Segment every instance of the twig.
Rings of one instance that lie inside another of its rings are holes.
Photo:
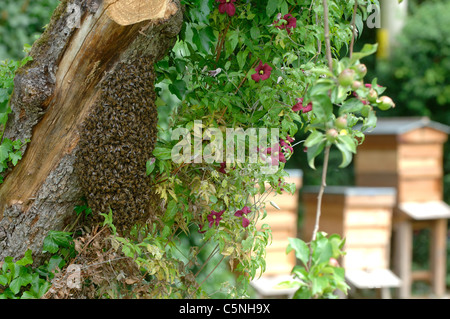
[[[328,63],[328,65],[331,72],[333,70],[332,61],[331,49],[330,38],[329,17],[329,13],[327,0],[323,0],[324,16],[324,34],[326,46],[326,56]]]
[[[322,201],[323,194],[325,190],[326,186],[326,178],[328,167],[329,157],[331,145],[327,145],[324,152],[324,163],[322,171],[322,178],[318,196],[317,201],[316,219],[311,241],[315,241],[317,233],[319,229],[319,225],[321,213]],[[323,0],[324,16],[324,29],[326,48],[326,55],[328,63],[329,68],[331,72],[333,71],[332,62],[331,50],[330,37],[329,33],[330,33],[328,20],[329,18],[328,5],[327,0]]]
[[[352,37],[350,47],[350,58],[352,57],[355,40],[357,30],[356,29],[356,17],[358,4],[358,0],[355,0],[355,2],[352,19],[352,25],[351,23],[352,31]]]
[[[316,219],[311,241],[315,241],[317,233],[319,229],[319,225],[321,214],[322,199],[326,186],[326,178],[328,166],[329,158],[329,156],[331,145],[329,145],[325,148],[324,155],[324,164],[322,172],[322,178],[318,196],[317,200]]]

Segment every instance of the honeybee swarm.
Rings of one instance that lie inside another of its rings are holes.
[[[154,89],[154,81],[155,77],[152,57],[138,57],[127,63],[119,63],[113,72],[108,75],[102,83],[100,98],[85,122],[80,132],[79,149],[75,165],[75,169],[89,206],[92,210],[94,222],[103,222],[103,217],[98,213],[108,213],[111,207],[113,214],[113,222],[118,230],[125,230],[130,228],[134,223],[152,218],[149,206],[152,195],[150,191],[150,181],[146,173],[146,162],[151,156],[156,142],[157,130],[157,110],[154,102],[156,97]]]

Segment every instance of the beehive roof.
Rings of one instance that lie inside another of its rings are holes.
[[[325,189],[325,194],[330,194],[352,196],[369,196],[390,195],[396,195],[396,189],[392,187],[377,187],[355,186],[327,186]],[[305,193],[314,193],[314,194],[319,192],[319,186],[305,186],[302,191]]]
[[[450,134],[450,126],[445,125],[431,120],[427,117],[394,117],[390,118],[378,118],[376,127],[371,131],[365,134],[372,135],[398,135],[403,134],[416,129],[425,128],[431,128],[444,133]]]

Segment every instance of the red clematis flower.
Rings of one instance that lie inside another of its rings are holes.
[[[250,220],[249,220],[243,216],[246,215],[251,212],[251,209],[247,206],[243,206],[245,207],[240,210],[236,211],[236,212],[234,215],[238,217],[242,217],[242,225],[245,229],[250,224]]]
[[[277,143],[271,148],[267,148],[267,154],[270,155],[272,161],[272,165],[275,166],[279,164],[279,162],[287,163],[286,162],[287,160],[286,159],[279,144]]]
[[[223,14],[226,13],[230,16],[234,16],[236,9],[234,3],[237,0],[217,0],[215,1],[220,2],[219,7],[219,12]]]
[[[251,212],[251,210],[248,206],[244,206],[244,208],[240,210],[236,211],[236,213],[234,215],[238,217],[242,217],[245,214],[247,214]]]
[[[312,111],[312,108],[313,106],[311,102],[309,103],[305,106],[303,104],[304,99],[302,98],[296,98],[297,102],[292,108],[293,112],[302,111],[302,113],[306,113]]]
[[[257,73],[256,73],[251,76],[252,78],[255,82],[259,82],[261,80],[266,80],[270,77],[272,69],[267,63],[265,64],[261,63],[263,62],[261,60],[259,64],[255,69]]]
[[[276,28],[281,29],[286,29],[288,33],[288,35],[291,31],[291,29],[296,27],[296,18],[294,18],[291,14],[287,14],[281,19],[285,20],[281,22],[281,24],[276,26]],[[278,20],[274,22],[274,24],[278,24],[280,21],[280,19],[278,19]]]
[[[220,169],[219,167],[218,171],[224,174],[226,174],[225,167],[226,169],[226,162],[222,162],[220,165]]]
[[[280,139],[280,143],[281,147],[286,149],[290,151],[292,154],[293,150],[293,149],[289,141],[289,140]]]
[[[211,212],[207,217],[209,224],[210,229],[214,224],[217,226],[219,226],[220,220],[222,220],[222,217],[221,217],[225,210],[223,210],[219,212],[211,211]]]

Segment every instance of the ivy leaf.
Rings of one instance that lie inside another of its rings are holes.
[[[21,266],[25,266],[33,263],[32,254],[32,253],[31,249],[28,249],[25,253],[23,258],[17,261],[16,264]]]
[[[15,166],[16,166],[19,160],[22,159],[22,155],[20,151],[16,151],[18,152],[13,152],[9,153],[9,158],[13,164]]]
[[[50,231],[47,236],[44,240],[43,247],[43,252],[46,252],[55,253],[58,251],[59,247],[68,247],[72,244],[73,240],[71,236],[71,233],[59,231]]]
[[[0,162],[4,162],[9,158],[9,154],[12,150],[12,148],[13,146],[11,141],[7,138],[5,138],[0,146]]]
[[[25,267],[21,267],[19,271],[19,273],[18,277],[11,281],[9,287],[14,294],[17,294],[22,286],[27,286],[30,282],[31,284],[32,276],[29,272],[28,274],[28,269]]]

